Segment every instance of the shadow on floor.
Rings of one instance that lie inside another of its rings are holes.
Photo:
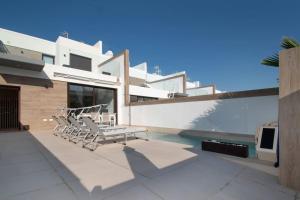
[[[242,173],[243,167],[225,159],[215,159],[211,155],[201,153],[198,149],[187,148],[179,152],[194,156],[189,156],[172,153],[169,149],[156,149],[139,141],[130,141],[127,147],[120,144],[112,144],[104,145],[105,149],[100,146],[98,152],[90,152],[61,138],[50,135],[34,134],[27,132],[20,132],[16,133],[6,133],[0,135],[0,199],[65,199],[131,199],[200,199],[222,194],[231,196],[236,199],[246,192],[256,198],[254,190],[258,190],[263,193],[257,197],[265,197],[273,193],[272,196],[285,197],[287,192],[282,188],[272,183],[276,182],[276,177],[270,176],[249,170],[236,181],[231,184],[232,180]],[[236,190],[240,185],[238,181],[246,181],[253,178],[255,183],[242,182],[248,190]],[[271,183],[269,188],[255,182]],[[173,157],[181,158],[179,162],[171,162]],[[174,144],[160,145],[165,148],[170,147]],[[151,154],[160,155],[165,154],[158,158]],[[253,174],[260,175],[255,180]],[[274,193],[279,188],[282,193]],[[268,189],[266,193],[263,189]]]
[[[157,168],[144,154],[137,151],[132,147],[119,144],[122,149],[128,163],[129,167],[125,166],[126,170],[133,174],[132,176],[124,178],[126,181],[118,183],[118,172],[115,177],[111,177],[112,181],[108,180],[111,186],[105,188],[101,185],[96,185],[97,181],[91,178],[92,181],[85,184],[83,178],[73,173],[72,169],[67,168],[74,162],[82,163],[86,162],[85,155],[93,157],[94,155],[96,162],[103,158],[95,156],[94,153],[68,142],[62,138],[57,137],[58,143],[62,142],[68,144],[63,148],[69,148],[70,144],[75,152],[81,155],[77,157],[70,156],[73,160],[67,162],[71,163],[65,163],[52,152],[55,147],[63,152],[62,144],[51,144],[51,151],[33,134],[27,131],[22,132],[4,133],[0,135],[1,140],[0,145],[0,171],[0,199],[14,199],[23,198],[38,199],[44,195],[43,199],[52,199],[56,198],[61,199],[100,199],[105,198],[138,184],[137,177],[148,178],[162,173],[170,168],[176,167],[176,165],[170,166],[163,169]],[[3,174],[10,167],[11,176]],[[115,179],[117,184],[112,183]],[[14,167],[16,174],[13,174]],[[91,171],[87,175],[93,174]],[[104,169],[96,169],[100,171]],[[50,137],[56,137],[51,135]]]

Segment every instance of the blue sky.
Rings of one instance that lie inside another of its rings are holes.
[[[27,0],[23,1],[10,0],[1,2],[0,27],[55,41],[58,35],[65,30],[69,32],[70,38],[92,44],[101,39],[104,45],[104,51],[111,50],[116,53],[128,48],[130,52],[130,61],[132,65],[146,61],[150,70],[153,71],[153,66],[159,65],[163,74],[167,74],[184,70],[188,73],[191,80],[199,80],[203,84],[216,84],[218,89],[229,91],[244,90],[277,86],[278,69],[260,65],[261,59],[279,50],[279,46],[282,36],[290,36],[300,40],[299,12],[300,0],[271,0],[267,1],[257,0],[209,0],[205,1],[189,0],[180,1],[168,0],[153,0],[149,1],[135,0],[118,1],[114,0],[105,1],[99,0],[71,1],[64,0],[40,1]]]

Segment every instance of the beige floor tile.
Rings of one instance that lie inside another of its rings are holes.
[[[114,143],[99,146],[97,150],[92,152],[61,138],[46,133],[33,135],[19,132],[20,133],[0,134],[0,199],[31,199],[111,199],[162,199],[171,200],[182,199],[186,200],[195,199],[223,200],[250,199],[295,199],[296,192],[278,184],[277,177],[267,173],[259,167],[255,169],[250,165],[242,160],[238,161],[212,153],[203,152],[188,145],[152,140],[147,142],[143,140],[130,140],[126,146]]]

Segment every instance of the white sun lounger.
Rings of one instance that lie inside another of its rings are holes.
[[[124,143],[122,144],[126,145],[127,139],[127,137],[132,136],[137,136],[134,134],[141,132],[146,132],[147,134],[147,130],[143,128],[128,128],[124,127],[120,128],[99,128],[98,126],[91,118],[87,117],[82,117],[82,120],[89,129],[90,130],[89,134],[87,134],[83,141],[83,146],[81,147],[87,147],[91,150],[95,150],[97,148],[98,142],[99,139],[104,141],[111,138],[115,139],[118,137],[123,137],[124,139]]]
[[[59,134],[65,130],[67,128],[64,123],[63,123],[54,115],[53,114],[52,118],[57,124],[53,130],[53,134],[57,136]]]
[[[76,131],[76,127],[75,127],[69,122],[67,118],[63,116],[59,116],[58,118],[67,126],[67,130],[62,133],[61,136],[66,139],[70,137],[71,135],[72,137],[72,134]]]
[[[72,116],[69,116],[68,119],[72,126],[74,130],[69,136],[69,141],[76,143],[82,140],[90,133],[90,129],[82,122],[83,121]],[[116,129],[119,127],[109,127],[109,125],[98,124],[98,128],[106,130],[112,129]]]
[[[89,133],[89,129],[82,123],[81,123],[76,119],[72,116],[69,116],[68,119],[72,126],[73,126],[74,130],[74,132],[73,133],[69,135],[69,141],[71,141],[75,143],[76,143],[82,139]]]
[[[73,131],[73,130],[70,123],[66,120],[64,116],[52,116],[52,120],[53,119],[56,121],[57,125],[54,129],[54,135],[58,136],[59,135],[63,137],[63,136],[68,134]]]

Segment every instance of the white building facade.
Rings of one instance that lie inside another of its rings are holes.
[[[25,125],[29,125],[33,128],[52,127],[51,114],[58,106],[73,107],[80,107],[101,104],[107,104],[106,111],[116,113],[119,124],[123,124],[127,112],[123,112],[126,106],[133,102],[173,98],[185,96],[199,95],[201,93],[189,92],[193,87],[196,91],[199,86],[199,82],[187,82],[185,71],[168,75],[161,75],[148,73],[148,67],[146,62],[135,66],[130,66],[128,49],[116,56],[110,51],[103,53],[102,46],[102,41],[98,41],[94,45],[90,45],[59,36],[55,42],[50,41],[0,28],[0,39],[1,43],[0,60],[0,81],[1,91],[3,95],[2,100],[7,97],[3,94],[13,93],[10,91],[15,89],[18,103],[14,116],[16,122],[12,128],[21,128]],[[36,122],[31,121],[29,113],[35,113]],[[204,94],[215,94],[215,88],[210,89]],[[7,122],[3,129],[10,128]],[[3,108],[2,112],[9,108]],[[2,119],[9,118],[3,116]],[[41,111],[37,111],[38,107]]]

